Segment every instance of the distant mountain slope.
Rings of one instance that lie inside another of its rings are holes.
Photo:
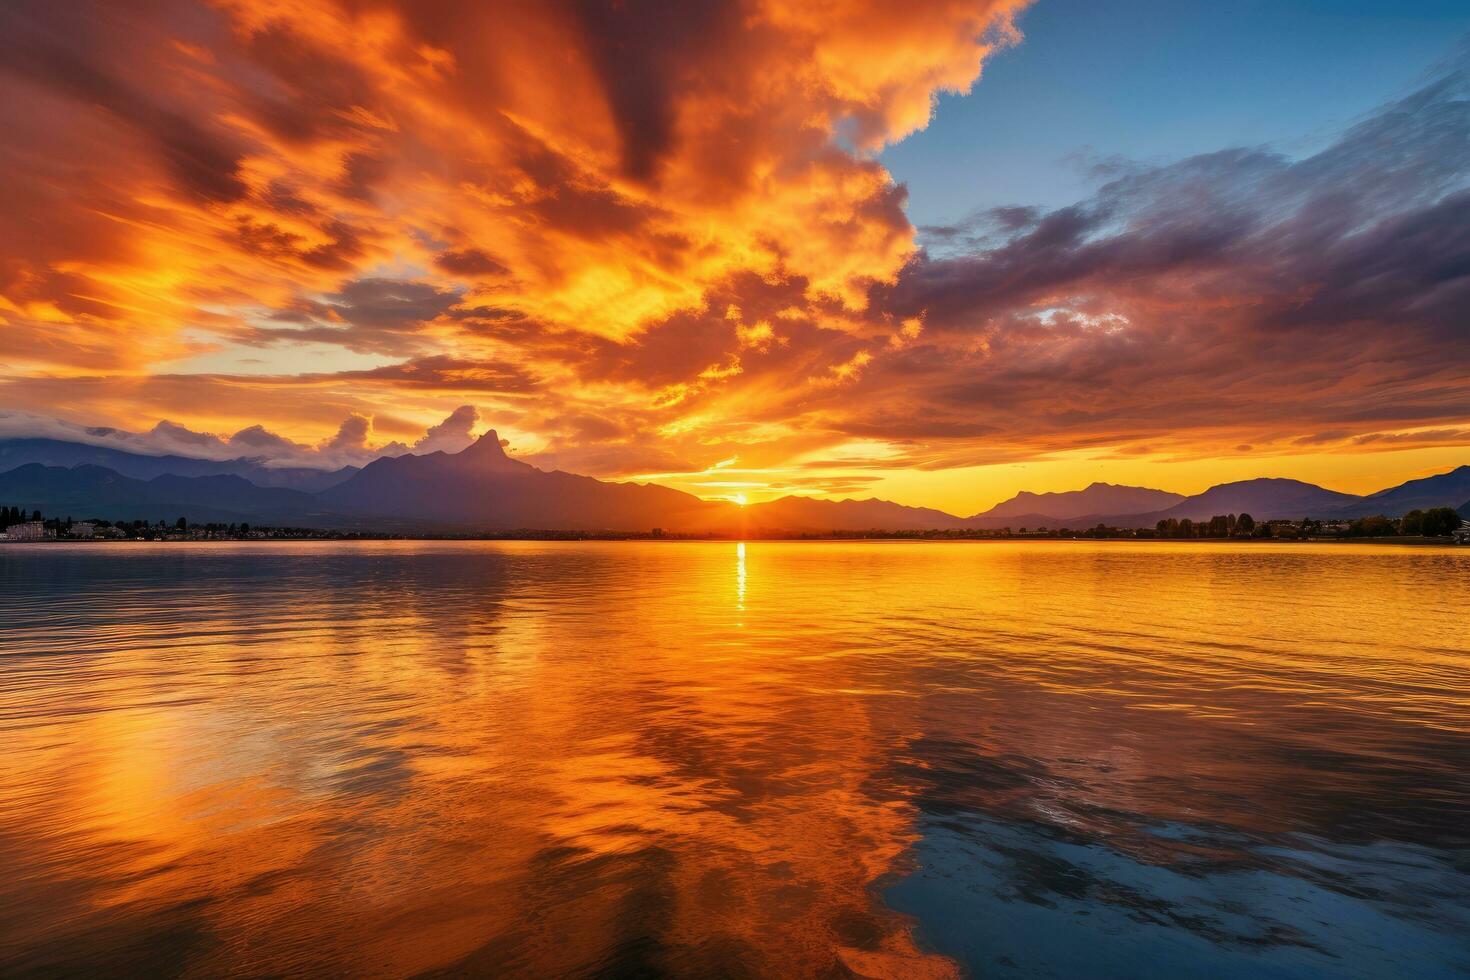
[[[1166,518],[1206,520],[1215,515],[1249,513],[1258,520],[1302,517],[1341,518],[1383,513],[1394,518],[1414,509],[1458,505],[1470,517],[1470,465],[1360,497],[1289,479],[1256,479],[1218,485],[1190,498],[1151,489],[1096,483],[1075,492],[1018,495],[988,511],[964,519],[930,508],[910,507],[879,499],[837,500],[790,497],[742,508],[652,484],[613,483],[558,471],[544,471],[506,456],[493,430],[462,452],[378,459],[359,471],[277,470],[250,460],[212,461],[175,456],[155,457],[49,439],[0,439],[0,503],[62,517],[238,522],[334,528],[351,526],[395,531],[580,530],[719,532],[795,532],[1025,528],[1149,527]],[[306,485],[341,480],[316,493],[257,483],[282,479]],[[1144,512],[1122,509],[1163,501],[1169,506]],[[1085,503],[1098,508],[1079,513]]]
[[[732,523],[733,505],[706,501],[659,485],[611,483],[558,471],[547,472],[506,457],[493,430],[483,434],[475,444],[456,454],[436,453],[377,459],[348,480],[317,495],[329,510],[357,515],[411,517],[425,524],[474,529],[602,530],[640,531],[658,527],[673,530],[704,530]]]
[[[1330,514],[1357,504],[1361,498],[1300,481],[1280,478],[1260,478],[1217,485],[1176,505],[1149,516],[1159,519],[1175,518],[1179,519],[1206,520],[1215,515],[1248,513],[1257,520],[1268,519],[1297,518]]]
[[[996,518],[978,517],[970,519],[969,526],[982,528],[1011,527],[1088,528],[1099,524],[1118,527],[1153,527],[1159,520],[1172,519],[1207,520],[1216,515],[1248,513],[1258,520],[1331,516],[1357,505],[1361,498],[1300,481],[1276,478],[1262,478],[1217,485],[1161,510],[1138,513],[1101,512],[1067,517],[1038,513]]]
[[[1445,474],[1414,481],[1364,497],[1333,491],[1302,481],[1277,478],[1262,478],[1217,485],[1160,510],[1132,513],[1113,511],[1064,516],[1037,511],[1009,516],[991,516],[989,511],[969,519],[965,524],[978,528],[1020,527],[1085,528],[1101,524],[1120,527],[1149,527],[1164,519],[1207,520],[1215,515],[1248,513],[1257,520],[1297,518],[1346,518],[1376,514],[1399,517],[1411,510],[1453,505],[1453,501],[1470,495],[1470,466],[1464,466]],[[1021,494],[1015,499],[1066,496]]]
[[[1035,493],[1024,491],[986,511],[973,515],[972,520],[986,521],[997,518],[1037,517],[1043,515],[1052,522],[1093,514],[1136,514],[1165,509],[1186,500],[1184,495],[1147,488],[1095,482],[1082,490],[1061,492]]]
[[[0,474],[0,502],[27,510],[40,510],[48,517],[98,518],[115,521],[139,520],[172,522],[182,516],[191,522],[252,523],[326,527],[341,523],[332,515],[326,514],[314,496],[291,489],[257,487],[240,477],[227,475],[187,477],[165,474],[146,481],[133,479],[106,468],[90,465],[59,467],[31,463]]]
[[[1445,473],[1406,482],[1398,486],[1382,490],[1364,497],[1352,508],[1363,514],[1380,514],[1397,517],[1416,509],[1425,510],[1436,507],[1453,507],[1470,497],[1470,464]]]
[[[83,465],[101,466],[133,479],[148,480],[167,474],[188,477],[231,475],[241,477],[261,487],[283,487],[309,492],[316,492],[341,482],[357,472],[356,466],[332,471],[304,468],[275,468],[244,458],[222,461],[193,458],[174,455],[154,456],[109,448],[45,438],[0,439],[0,472],[35,463],[47,466],[68,467]]]
[[[911,507],[879,499],[850,499],[837,501],[788,496],[774,501],[746,507],[742,516],[747,528],[771,531],[797,531],[920,530],[957,528],[965,525],[960,518],[935,509]]]

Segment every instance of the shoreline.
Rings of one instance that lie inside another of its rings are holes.
[[[1158,538],[1012,535],[1008,536],[955,536],[895,533],[756,535],[751,536],[593,533],[549,533],[544,535],[531,533],[499,535],[311,535],[253,538],[145,539],[76,538],[0,541],[0,551],[8,546],[151,545],[296,544],[302,543],[347,544],[406,542],[429,543],[519,542],[554,543],[805,543],[898,542],[936,544],[991,544],[1020,543],[1046,545],[1086,542],[1093,543],[1235,546],[1249,548],[1265,545],[1312,546],[1359,544],[1453,548],[1466,547],[1450,537],[1409,536],[1280,538]]]

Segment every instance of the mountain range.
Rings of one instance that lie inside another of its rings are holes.
[[[162,475],[193,477],[226,475],[240,477],[260,487],[282,487],[308,492],[318,492],[343,481],[358,471],[358,467],[349,466],[330,471],[303,467],[268,467],[263,461],[243,458],[220,461],[173,455],[155,456],[48,438],[0,438],[0,473],[28,464],[67,468],[89,465],[107,468],[123,476],[146,481]]]
[[[1052,519],[1070,519],[1098,513],[1131,514],[1162,510],[1185,500],[1185,495],[1146,488],[1095,482],[1082,490],[1040,494],[1024,491],[982,513],[975,515],[973,519],[1011,518],[1034,515],[1045,515]]]
[[[69,468],[29,463],[0,474],[0,496],[25,511],[39,510],[48,516],[68,515],[111,520],[173,521],[181,515],[194,522],[247,522],[271,525],[330,526],[312,494],[278,487],[261,487],[235,475],[182,476],[164,473],[145,481],[88,463]]]
[[[1007,527],[1145,527],[1170,518],[1201,521],[1222,513],[1249,513],[1258,520],[1307,517],[1335,519],[1449,506],[1470,517],[1470,465],[1359,497],[1295,480],[1264,478],[1220,484],[1192,497],[1148,488],[1096,483],[1075,492],[1023,493],[968,518],[879,499],[830,500],[791,496],[742,508],[654,484],[616,483],[559,471],[545,471],[507,456],[493,429],[461,452],[383,457],[359,469],[271,468],[265,461],[245,458],[217,461],[180,456],[152,456],[52,439],[0,439],[0,503],[55,515],[123,520],[218,522],[397,531],[586,530],[768,533],[988,529]]]
[[[326,509],[361,520],[413,517],[430,526],[502,529],[645,530],[655,527],[702,529],[716,526],[731,505],[708,501],[655,484],[613,483],[558,471],[547,472],[506,456],[493,429],[461,452],[380,458],[316,497]]]

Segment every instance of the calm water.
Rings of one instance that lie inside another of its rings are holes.
[[[1437,977],[1470,974],[1470,549],[1160,544],[666,543],[8,546],[0,560],[0,974],[684,975]]]

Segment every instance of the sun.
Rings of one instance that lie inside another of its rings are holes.
[[[742,493],[737,493],[730,495],[729,499],[734,503],[742,507],[746,506],[749,502],[746,494]]]

